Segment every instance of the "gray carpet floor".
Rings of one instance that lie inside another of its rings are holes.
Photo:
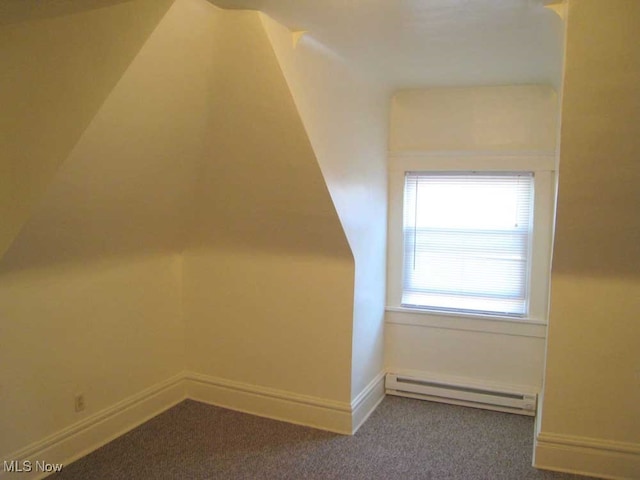
[[[422,479],[426,480],[455,479],[519,480],[524,479],[586,479],[578,476],[538,470],[531,467],[534,420],[529,417],[388,396],[354,436],[345,436],[262,418],[188,400],[183,402],[85,457],[67,466],[49,478],[57,480],[87,479],[297,479]]]

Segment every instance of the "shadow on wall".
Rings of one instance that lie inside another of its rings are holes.
[[[258,249],[284,254],[335,256],[354,262],[313,150],[257,12],[225,12],[204,1],[176,2],[157,27],[150,22],[161,14],[147,0],[51,19],[7,26],[1,32],[13,40],[7,56],[12,73],[7,89],[33,101],[26,105],[15,100],[7,105],[16,118],[5,152],[13,175],[2,208],[17,210],[1,238],[8,243],[30,214],[30,218],[0,264],[4,271],[150,252],[182,252],[185,248],[216,247],[245,250]],[[124,18],[129,13],[148,19],[147,29],[156,28],[147,38],[139,35],[116,52],[101,52],[109,40],[136,26]],[[94,77],[109,76],[113,80],[98,90]],[[194,14],[208,16],[210,24],[193,21]],[[67,59],[61,72],[57,62],[44,57]],[[104,32],[104,38],[96,36],[85,24]],[[42,83],[43,74],[54,80]],[[108,64],[99,70],[95,62]]]
[[[14,23],[18,23],[79,13],[106,7],[112,6],[133,0],[66,0],[51,2],[39,0],[21,0],[19,1],[8,1],[0,3],[0,26]]]
[[[108,8],[98,8],[115,2],[79,2],[2,2],[1,23],[15,22],[0,27],[0,63],[3,67],[3,74],[0,78],[0,102],[4,111],[0,121],[0,151],[3,174],[0,178],[0,215],[3,219],[0,228],[0,256],[4,253],[31,214],[61,164],[65,161],[94,116],[129,66],[171,4],[170,0],[146,0],[118,3]],[[51,18],[37,19],[45,13]]]

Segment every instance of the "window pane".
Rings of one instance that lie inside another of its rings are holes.
[[[451,174],[435,174],[407,173],[405,185],[404,221],[404,280],[402,304],[457,311],[470,311],[516,315],[526,315],[528,307],[528,285],[529,255],[533,213],[533,177],[531,173]]]

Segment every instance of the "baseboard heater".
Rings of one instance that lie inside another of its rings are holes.
[[[480,386],[465,385],[446,381],[437,381],[421,378],[390,373],[385,377],[385,388],[387,394],[473,407],[526,415],[535,416],[537,397],[535,393],[514,391],[505,389],[487,388]]]

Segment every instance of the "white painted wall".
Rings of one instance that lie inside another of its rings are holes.
[[[539,324],[521,325],[506,322],[440,315],[429,315],[421,313],[386,312],[385,355],[388,369],[394,372],[402,372],[435,379],[459,378],[478,383],[512,386],[538,391],[541,386],[544,361],[544,346],[547,327]]]
[[[267,16],[261,15],[262,20],[298,109],[313,148],[355,260],[355,269],[351,374],[351,400],[355,398],[383,371],[383,327],[385,282],[387,185],[386,166],[388,103],[388,92],[372,79],[364,76],[333,52],[316,41],[311,34],[304,35],[295,45],[290,31]]]
[[[482,383],[524,387],[528,389],[540,390],[542,383],[547,314],[547,294],[553,208],[557,98],[552,88],[543,86],[503,86],[499,87],[445,88],[400,91],[393,97],[391,110],[389,171],[390,191],[389,250],[386,325],[385,330],[385,364],[388,369],[439,378],[454,377]],[[548,226],[534,235],[534,250],[542,252],[534,265],[534,277],[539,279],[532,290],[533,300],[529,319],[519,322],[405,311],[400,308],[402,272],[402,197],[404,172],[419,170],[470,170],[483,168],[497,170],[522,169],[536,172],[536,224]]]
[[[286,395],[303,395],[326,401],[349,402],[349,374],[351,333],[352,271],[350,265],[341,259],[308,255],[287,255],[271,252],[208,249],[189,251],[185,256],[185,304],[187,363],[187,371],[211,377],[213,382],[224,380],[238,382],[248,388],[277,390]]]
[[[557,97],[551,87],[539,85],[514,86],[439,88],[419,90],[405,90],[397,93],[392,100],[389,147],[392,153],[406,152],[463,151],[470,152],[485,151],[494,153],[507,152],[554,152],[556,147]]]
[[[551,285],[551,298],[544,393],[536,450],[535,464],[544,468],[578,472],[605,478],[637,478],[640,474],[640,348],[640,219],[638,215],[640,171],[640,91],[637,80],[640,73],[640,36],[637,26],[640,21],[640,3],[626,0],[603,2],[592,0],[569,0],[567,46],[563,102],[557,219]]]
[[[80,263],[4,273],[0,275],[0,379],[0,427],[0,457],[13,460],[13,453],[75,424],[180,372],[183,359],[183,331],[180,319],[180,283],[181,259],[175,256],[157,255],[94,260]],[[74,410],[74,396],[80,393],[85,395],[86,410],[77,414]]]

